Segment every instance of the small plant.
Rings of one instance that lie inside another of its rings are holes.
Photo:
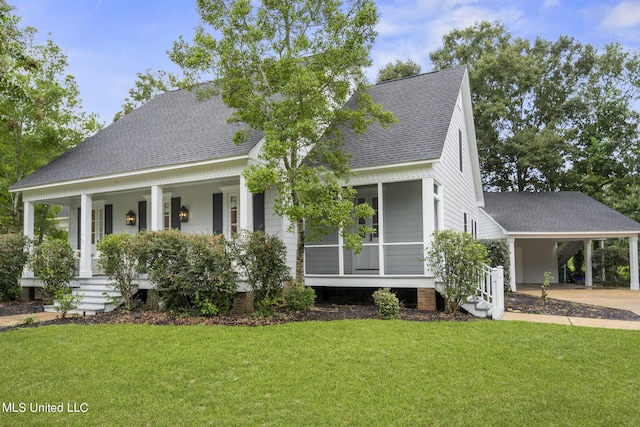
[[[214,317],[219,314],[219,310],[217,306],[207,299],[199,300],[198,298],[197,303],[197,307],[200,313],[204,316],[210,317]]]
[[[273,297],[269,298],[263,298],[256,303],[256,301],[254,298],[254,316],[258,318],[270,317],[275,315],[280,304],[281,298],[279,297]]]
[[[379,307],[379,312],[378,317],[385,320],[390,319],[398,319],[400,316],[399,312],[400,308],[400,303],[395,293],[391,293],[390,288],[386,288],[384,289],[380,289],[374,292],[373,295],[374,302],[377,307]]]
[[[549,286],[550,282],[553,278],[550,272],[545,272],[544,275],[544,281],[542,286],[541,287],[541,297],[546,303],[548,295],[547,290]]]
[[[34,316],[28,316],[22,320],[22,324],[31,326],[35,324],[37,322],[37,318]]]
[[[291,309],[296,310],[305,310],[313,306],[316,299],[316,295],[314,290],[310,287],[305,286],[301,283],[290,288],[285,294],[285,302]]]
[[[55,307],[56,311],[60,312],[63,319],[66,318],[66,315],[68,312],[77,308],[79,303],[83,299],[83,294],[78,294],[74,295],[66,288],[60,288],[56,293],[54,297],[58,302],[59,304]]]

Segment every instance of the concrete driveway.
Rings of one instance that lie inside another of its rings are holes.
[[[590,289],[583,286],[556,284],[551,284],[547,291],[549,299],[551,298],[604,307],[608,307],[630,311],[640,315],[640,291],[633,291],[626,289],[594,287]],[[522,284],[517,286],[517,292],[541,297],[541,284]]]

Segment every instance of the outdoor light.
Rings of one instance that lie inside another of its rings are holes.
[[[126,225],[127,225],[131,226],[136,225],[136,217],[135,213],[131,210],[129,210],[125,217],[125,219]]]
[[[189,216],[189,212],[183,204],[179,212],[179,218],[180,222],[188,222]]]

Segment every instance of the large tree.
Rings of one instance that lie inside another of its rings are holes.
[[[256,193],[274,186],[278,192],[275,207],[276,213],[289,219],[297,234],[296,279],[302,281],[304,276],[305,228],[315,238],[331,229],[340,229],[348,247],[360,248],[363,229],[359,229],[357,218],[372,215],[372,210],[368,205],[354,205],[354,189],[342,186],[349,179],[348,155],[343,149],[343,131],[345,127],[361,135],[372,121],[379,121],[384,127],[395,119],[373,102],[366,91],[363,69],[371,64],[369,53],[376,36],[374,28],[380,17],[372,0],[349,0],[346,4],[338,0],[267,0],[257,3],[246,0],[198,0],[197,5],[202,20],[191,45],[182,38],[175,42],[171,56],[187,76],[197,81],[203,74],[214,78],[213,90],[205,94],[219,93],[234,113],[229,121],[245,123],[249,130],[237,132],[234,143],[242,143],[251,132],[263,132],[264,138],[260,164],[248,168],[244,173],[249,190]],[[345,103],[351,95],[354,101]]]
[[[437,69],[464,64],[468,64],[474,107],[474,113],[484,185],[488,189],[531,191],[579,189],[601,200],[605,198],[603,188],[618,194],[634,178],[638,151],[638,113],[632,109],[638,101],[640,64],[637,53],[626,52],[617,44],[606,45],[602,52],[567,37],[560,37],[555,43],[539,38],[532,42],[519,38],[514,39],[502,24],[482,22],[463,30],[454,30],[445,36],[443,46],[430,55]]]
[[[0,0],[2,9],[2,35],[10,34],[11,48],[3,47],[0,51],[1,78],[9,92],[0,98],[0,230],[19,231],[22,223],[22,206],[20,194],[8,193],[8,187],[23,178],[80,141],[99,127],[96,117],[81,111],[78,88],[73,77],[65,73],[67,62],[65,54],[50,40],[43,44],[36,44],[35,39],[36,30],[30,27],[23,29],[18,28],[19,18],[11,13],[12,9]],[[47,213],[39,211],[37,217],[45,219],[51,217]],[[38,210],[49,210],[48,206],[38,206]],[[40,230],[46,228],[44,224],[36,224]]]
[[[410,59],[405,62],[397,59],[395,63],[391,62],[388,63],[378,70],[377,82],[387,81],[420,74],[421,70],[421,66]]]

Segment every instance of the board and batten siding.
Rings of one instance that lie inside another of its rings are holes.
[[[469,136],[467,131],[461,92],[460,91],[454,110],[443,149],[441,161],[433,165],[433,176],[435,181],[442,186],[443,219],[444,229],[452,229],[456,231],[464,231],[464,214],[466,213],[469,227],[467,231],[471,231],[470,227],[471,221],[478,222],[478,204],[476,196],[472,166],[471,151],[469,147]],[[462,137],[462,173],[460,169],[459,131]]]

